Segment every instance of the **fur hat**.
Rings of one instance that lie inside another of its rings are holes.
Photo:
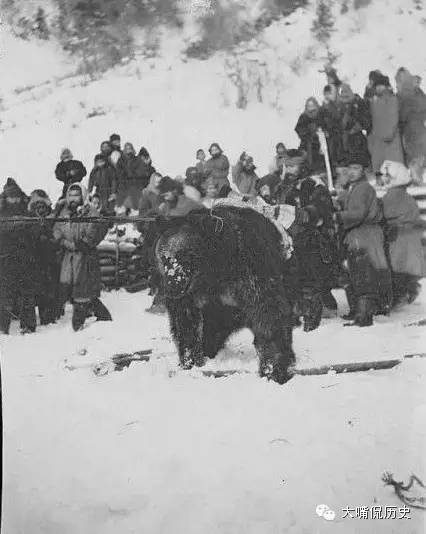
[[[349,167],[351,165],[359,165],[363,167],[363,169],[365,165],[364,156],[361,154],[356,153],[352,154],[347,157],[345,162],[346,164],[345,166]]]
[[[14,179],[9,177],[6,182],[3,189],[3,193],[5,197],[21,197],[25,198],[26,196],[22,190],[18,185]]]
[[[160,194],[163,194],[167,192],[176,190],[178,191],[182,191],[182,187],[180,183],[168,176],[164,176],[161,180],[159,184],[159,190]]]
[[[110,136],[110,143],[112,143],[114,141],[120,141],[121,139],[120,135],[115,133]]]
[[[376,74],[373,81],[373,87],[381,86],[390,87],[390,82],[389,77],[384,75],[380,73],[381,74]]]
[[[276,184],[277,179],[276,175],[272,174],[269,174],[262,177],[262,178],[257,181],[256,188],[259,192],[260,191],[262,187],[267,186],[271,188],[272,188],[274,184]]]
[[[30,194],[30,198],[28,206],[28,210],[31,211],[33,207],[36,203],[40,202],[46,205],[46,206],[50,208],[52,204],[50,199],[48,195],[44,190],[40,189],[36,189]]]
[[[87,204],[86,203],[88,199],[88,193],[86,187],[80,183],[71,183],[67,189],[66,196],[67,202],[68,200],[68,196],[70,191],[72,190],[79,189],[82,197],[83,204]]]
[[[150,155],[148,151],[145,147],[142,146],[140,150],[139,149],[138,157],[146,158],[146,159],[150,158]]]
[[[107,157],[103,154],[100,153],[100,154],[95,155],[94,162],[101,161],[107,162]]]
[[[61,151],[60,156],[60,160],[63,161],[66,159],[73,159],[73,155],[70,149],[68,148],[63,148]]]
[[[136,155],[136,152],[134,146],[131,142],[126,142],[124,146],[124,147],[123,151],[126,152],[126,149],[129,148],[132,154]]]
[[[409,169],[403,164],[398,162],[390,161],[386,160],[382,165],[380,171],[384,179],[384,184],[386,188],[391,188],[403,186],[407,186],[411,183],[412,179]]]
[[[211,144],[209,148],[209,152],[211,155],[212,148],[215,147],[220,151],[221,154],[223,152],[219,144],[215,142]]]
[[[306,158],[305,153],[298,149],[289,149],[287,152],[285,160],[286,164],[301,164],[305,162]]]

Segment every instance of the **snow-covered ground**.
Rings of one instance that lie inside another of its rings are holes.
[[[426,359],[412,359],[391,370],[315,377],[298,376],[282,387],[256,376],[257,361],[248,330],[236,335],[208,369],[247,369],[253,373],[222,378],[200,378],[197,372],[177,371],[177,355],[170,339],[166,318],[144,312],[151,299],[144,293],[132,295],[122,292],[102,295],[114,318],[114,323],[93,323],[77,334],[71,331],[69,312],[59,325],[39,328],[35,335],[2,337],[2,357],[4,444],[3,525],[5,534],[128,534],[132,533],[179,534],[306,534],[336,532],[347,534],[419,534],[424,531],[424,512],[412,508],[409,520],[372,520],[343,518],[343,508],[362,506],[402,506],[395,494],[380,481],[384,471],[392,471],[397,479],[407,479],[412,472],[425,480],[426,410],[425,385]],[[343,328],[341,319],[327,319],[315,333],[294,332],[298,367],[311,367],[328,363],[387,359],[424,351],[424,326],[405,326],[426,316],[426,287],[419,301],[393,314],[392,318],[377,318],[373,328]],[[71,371],[65,365],[95,362],[113,353],[153,348],[150,363],[134,363],[123,371],[95,377],[89,366]],[[315,506],[324,503],[337,512],[334,523],[317,517]],[[338,293],[340,312],[345,311],[343,295]]]

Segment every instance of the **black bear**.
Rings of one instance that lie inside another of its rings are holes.
[[[178,349],[181,366],[186,369],[204,364],[207,358],[214,358],[232,333],[246,327],[254,333],[254,344],[259,356],[259,375],[282,384],[291,378],[295,359],[292,347],[292,307],[285,289],[285,263],[280,232],[267,218],[251,209],[227,206],[192,212],[187,216],[159,223],[161,227],[154,247],[156,265],[161,275],[171,330]]]

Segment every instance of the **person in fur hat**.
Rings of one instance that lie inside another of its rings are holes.
[[[368,78],[368,82],[365,88],[364,95],[364,100],[369,103],[376,93],[376,87],[375,89],[376,80],[383,76],[382,72],[380,70],[376,69],[377,70],[370,71],[369,74]]]
[[[364,327],[371,326],[373,322],[373,315],[387,304],[391,290],[390,273],[384,249],[384,233],[381,225],[383,221],[383,212],[374,189],[369,183],[365,174],[364,169],[358,160],[349,161],[348,170],[350,185],[348,193],[344,200],[343,210],[336,213],[335,217],[342,227],[344,234],[344,243],[346,247],[349,276],[349,283],[345,289],[349,306],[349,314],[343,318],[353,320],[353,325]]]
[[[91,217],[98,216],[98,212],[88,204],[88,197],[86,189],[80,184],[72,184],[68,189],[63,208],[59,215],[62,218],[73,218],[75,222],[58,222],[54,224],[53,235],[55,240],[63,251],[60,275],[60,282],[63,288],[64,300],[72,299],[73,305],[72,327],[76,331],[83,328],[85,320],[93,313],[98,320],[107,321],[112,320],[109,312],[100,300],[101,278],[97,251],[96,247],[103,239],[107,233],[108,225],[89,222],[78,222],[79,217]]]
[[[396,77],[397,93],[399,105],[399,122],[403,145],[406,157],[406,162],[410,170],[414,184],[421,184],[423,181],[423,175],[426,169],[426,95],[418,85],[415,76],[411,75],[407,69],[400,68],[397,73]]]
[[[35,259],[35,249],[31,226],[21,221],[7,221],[3,218],[26,216],[28,199],[16,182],[12,178],[8,178],[0,198],[0,332],[8,335],[12,319],[20,319],[21,333],[28,333],[35,332],[36,328],[35,300],[36,288],[35,278],[37,274],[37,265]]]
[[[299,178],[304,178],[308,175],[308,171],[306,161],[306,156],[304,152],[298,149],[288,149],[285,161],[285,172],[284,176],[278,176],[277,174],[271,175],[273,176],[270,180],[271,193],[274,200],[277,204],[286,204],[286,196],[288,192]]]
[[[222,150],[218,143],[212,143],[209,149],[209,151],[211,158],[205,162],[205,178],[211,178],[215,181],[219,188],[219,195],[222,197],[226,197],[230,190],[230,185],[228,177],[230,166],[229,160]]]
[[[64,196],[70,184],[81,182],[88,172],[82,162],[74,159],[71,151],[68,147],[61,150],[60,161],[56,167],[55,171],[56,179],[63,183],[62,197]]]
[[[244,196],[254,197],[257,193],[256,185],[259,179],[259,178],[255,171],[256,167],[253,158],[244,151],[241,155],[239,160],[232,170],[232,180],[238,191]]]
[[[426,268],[422,240],[422,234],[426,226],[426,222],[421,219],[419,209],[414,198],[407,193],[407,187],[411,181],[409,170],[399,162],[385,161],[381,167],[382,178],[387,191],[382,200],[386,231],[385,231],[388,256],[392,273],[393,305],[401,304],[405,302],[410,303],[416,299],[420,287],[419,280],[426,276]]]
[[[342,142],[341,147],[342,153],[337,156],[337,161],[344,160],[353,160],[354,158],[365,168],[369,167],[370,163],[370,156],[366,136],[371,130],[371,116],[368,103],[358,95],[353,93],[351,87],[347,84],[342,84],[339,90],[338,97],[339,119],[339,127],[342,137]]]
[[[105,156],[105,158],[108,162],[110,165],[111,163],[109,158],[113,150],[113,148],[109,140],[105,140],[107,141],[103,141],[100,145],[100,149],[99,153]]]
[[[331,117],[325,108],[321,108],[318,102],[314,97],[309,97],[305,104],[305,110],[300,116],[296,125],[295,130],[300,139],[299,151],[300,150],[306,153],[308,167],[313,171],[319,171],[325,168],[325,162],[321,150],[318,134],[318,129],[322,129],[327,137],[331,136],[333,130]]]
[[[143,189],[148,185],[150,177],[155,171],[151,164],[150,157],[142,154],[137,155],[132,143],[125,143],[122,156],[117,165],[118,181],[117,207],[124,207],[127,212],[138,209],[139,202],[141,195]]]
[[[399,129],[399,109],[397,97],[393,94],[388,77],[383,75],[376,75],[373,87],[375,91],[374,95],[370,100],[370,109],[372,120],[372,128],[368,138],[368,145],[372,161],[372,169],[375,174],[379,174],[382,163],[387,160],[403,163],[404,159],[400,134]]]
[[[288,231],[292,237],[299,270],[299,281],[302,294],[300,307],[304,318],[304,331],[313,330],[319,326],[322,315],[326,308],[335,314],[337,313],[337,304],[331,292],[335,282],[337,267],[337,250],[335,239],[333,221],[333,203],[329,192],[321,176],[304,173],[296,173],[291,164],[287,164],[287,172],[293,172],[284,179],[285,192],[284,203],[296,207],[294,222]]]
[[[40,189],[36,189],[31,193],[28,208],[28,213],[30,216],[42,218],[41,223],[32,227],[35,247],[35,257],[37,264],[37,271],[35,275],[38,281],[37,285],[36,302],[39,312],[40,325],[45,325],[53,323],[60,317],[60,294],[59,289],[60,257],[58,249],[54,241],[53,234],[53,221],[49,219],[52,213],[52,207],[50,199],[45,191]]]
[[[101,211],[105,213],[112,213],[117,193],[117,176],[116,171],[107,161],[103,154],[98,154],[95,158],[94,163],[94,167],[90,174],[88,187],[90,194],[94,194],[95,192],[99,195],[101,204]]]
[[[159,184],[159,191],[162,199],[162,203],[159,208],[159,214],[168,217],[177,217],[186,215],[196,209],[203,208],[201,202],[195,201],[185,196],[183,192],[183,188],[181,184],[166,175],[161,180]]]
[[[287,150],[284,143],[280,142],[276,144],[274,157],[269,167],[269,174],[276,174],[279,176],[283,176],[285,173],[285,160],[287,156]]]

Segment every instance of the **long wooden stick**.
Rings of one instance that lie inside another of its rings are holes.
[[[422,358],[426,357],[426,353],[405,354],[401,359],[394,359],[378,361],[362,362],[354,362],[339,364],[333,364],[312,368],[300,369],[296,369],[294,375],[306,376],[325,375],[330,372],[334,372],[338,374],[357,372],[363,372],[373,370],[379,370],[390,369],[400,364],[406,359],[412,359],[417,357]],[[220,378],[230,376],[237,374],[249,374],[250,372],[246,370],[231,369],[227,370],[201,370],[202,376]]]
[[[329,188],[330,193],[334,192],[334,187],[332,177],[332,173],[329,155],[327,139],[326,138],[325,133],[320,127],[317,133],[323,153],[325,161],[327,174],[328,190]]]

